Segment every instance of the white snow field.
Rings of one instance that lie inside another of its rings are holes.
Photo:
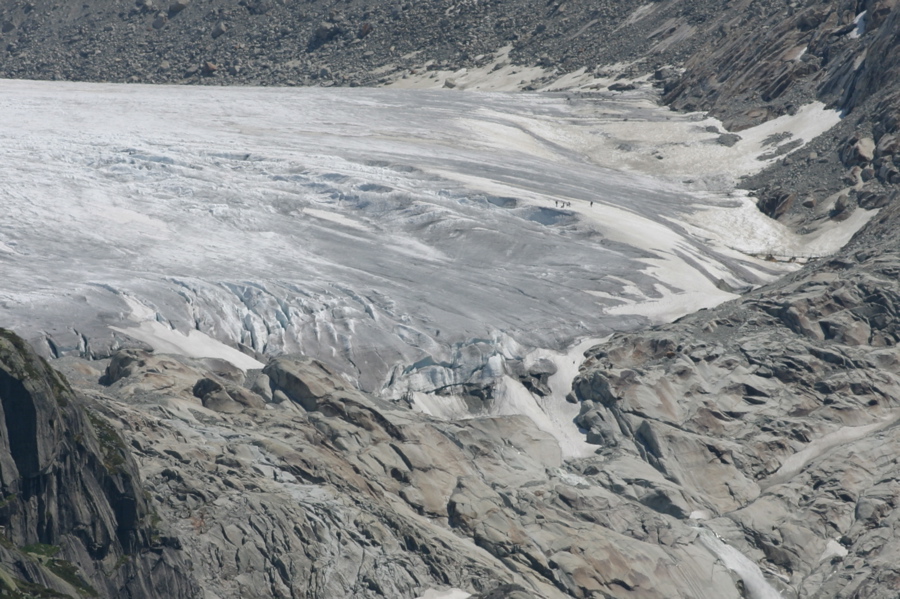
[[[749,130],[733,149],[718,145],[704,115],[681,115],[656,107],[646,94],[571,96],[564,94],[463,92],[448,90],[187,87],[0,81],[0,325],[20,331],[48,355],[107,355],[110,349],[136,340],[160,351],[224,358],[245,369],[260,367],[268,355],[297,351],[330,362],[365,389],[397,398],[442,389],[441,414],[452,412],[454,384],[498,380],[509,390],[497,410],[513,410],[527,391],[503,369],[507,360],[550,359],[570,376],[578,360],[565,350],[578,340],[677,316],[736,296],[726,290],[760,284],[794,267],[749,255],[788,255],[862,225],[856,221],[817,239],[796,237],[755,210],[750,199],[732,189],[735,176],[764,166],[756,157],[771,151]],[[781,124],[811,137],[810,113],[823,130],[833,116],[813,107],[798,114],[804,122]],[[567,391],[558,377],[552,381],[554,399]]]
[[[739,576],[744,584],[744,590],[748,599],[782,599],[782,595],[768,582],[758,565],[735,548],[727,544],[710,530],[698,528],[700,542],[711,552],[719,557],[727,568]]]

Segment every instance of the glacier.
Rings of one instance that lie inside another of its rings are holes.
[[[676,114],[655,105],[651,90],[624,94],[457,92],[447,90],[195,87],[0,81],[0,257],[6,282],[0,294],[0,322],[30,338],[46,355],[100,357],[134,342],[163,351],[222,358],[245,368],[259,368],[271,354],[302,353],[329,363],[364,390],[398,398],[500,381],[508,364],[540,351],[564,358],[575,343],[713,306],[797,266],[764,260],[765,254],[788,255],[809,243],[761,215],[735,184],[738,176],[765,163],[747,158],[772,148],[726,148],[715,143],[715,121],[700,114]],[[864,223],[851,222],[816,239],[846,237]]]
[[[120,347],[140,344],[161,352],[220,359],[246,370],[261,368],[269,357],[300,352],[333,366],[358,387],[442,420],[523,414],[558,441],[563,459],[591,456],[595,449],[573,423],[580,407],[567,398],[585,351],[611,333],[667,320],[738,297],[739,293],[797,268],[796,258],[835,251],[873,215],[858,211],[852,218],[800,236],[763,216],[737,184],[740,177],[771,163],[773,131],[807,141],[833,124],[835,116],[816,104],[750,131],[733,148],[717,144],[719,123],[702,114],[676,114],[657,106],[649,89],[630,94],[516,93],[410,89],[220,88],[0,81],[0,258],[6,283],[0,291],[0,324],[21,332],[49,357],[105,357]],[[780,597],[752,562],[704,528],[699,543],[740,576],[754,597]],[[538,371],[547,385],[538,393],[521,375]],[[424,597],[465,597],[467,592],[429,590]],[[560,481],[578,486],[580,479],[560,469]]]

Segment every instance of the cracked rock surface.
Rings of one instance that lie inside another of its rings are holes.
[[[185,555],[171,546],[178,543],[162,536],[156,526],[157,518],[142,487],[138,467],[115,426],[108,421],[101,410],[76,391],[17,335],[0,328],[0,533],[0,576],[4,597],[121,596],[154,597],[159,589],[170,589],[174,596],[192,596],[198,589],[189,573],[190,563]]]
[[[899,495],[897,463],[900,375],[898,312],[900,259],[896,229],[897,206],[893,206],[838,255],[743,298],[646,333],[618,335],[590,351],[574,386],[582,407],[579,421],[611,465],[630,460],[651,465],[650,473],[666,484],[654,500],[658,509],[680,516],[692,510],[731,544],[772,565],[785,587],[785,596],[888,597],[896,595],[896,543],[891,529]]]
[[[351,389],[324,365],[308,359],[279,359],[265,368],[273,398],[266,408],[211,409],[192,393],[197,380],[217,381],[231,397],[253,386],[253,374],[246,378],[181,358],[125,350],[110,360],[103,386],[79,374],[85,363],[71,357],[60,362],[97,402],[101,401],[129,441],[159,515],[193,561],[193,575],[211,597],[415,597],[425,589],[447,586],[488,593],[507,585],[541,597],[641,596],[668,597],[674,589],[687,596],[700,578],[707,581],[702,597],[740,597],[733,575],[704,547],[691,523],[651,508],[651,500],[596,483],[608,477],[589,459],[575,469],[562,461],[557,442],[522,415],[443,422],[390,405]],[[660,476],[650,477],[667,487]]]

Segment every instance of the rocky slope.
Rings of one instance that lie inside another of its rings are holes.
[[[333,85],[373,84],[408,69],[474,67],[502,46],[513,45],[513,60],[518,64],[540,64],[565,72],[636,60],[644,69],[688,57],[719,17],[722,2],[694,1],[687,3],[667,1],[647,5],[635,12],[614,1],[591,2],[514,0],[371,3],[359,0],[294,2],[273,0],[209,1],[96,0],[74,7],[47,0],[6,2],[0,11],[2,64],[0,75],[10,77],[145,82],[284,85],[318,83]]]
[[[705,524],[731,543],[775,567],[788,588],[787,597],[893,597],[897,594],[896,545],[893,533],[896,493],[900,377],[898,312],[900,259],[896,223],[898,208],[895,204],[839,255],[741,299],[647,333],[620,335],[591,350],[574,387],[583,409],[579,421],[611,463],[626,457],[643,460],[679,489],[668,511],[702,510]]]
[[[5,418],[0,453],[5,534],[0,552],[6,596],[46,594],[121,596],[230,597],[418,597],[427,589],[458,588],[483,597],[772,597],[776,587],[783,597],[895,597],[900,583],[894,528],[900,499],[898,476],[900,249],[897,154],[900,149],[899,7],[890,0],[815,2],[654,2],[626,14],[613,2],[451,2],[386,5],[266,2],[85,3],[79,8],[34,1],[0,7],[0,75],[23,77],[245,84],[372,84],[426,68],[471,68],[504,44],[512,44],[511,61],[563,71],[636,60],[615,72],[631,75],[673,63],[684,70],[660,69],[657,78],[673,108],[712,110],[736,132],[817,98],[843,109],[847,116],[831,134],[745,183],[758,191],[761,209],[795,228],[876,208],[880,213],[843,251],[738,300],[653,330],[618,335],[589,352],[569,398],[580,405],[579,423],[596,454],[564,462],[555,441],[522,416],[439,421],[359,392],[325,366],[305,357],[281,358],[247,374],[226,364],[125,350],[104,361],[58,360],[77,393],[10,334],[0,338],[0,392]]]
[[[174,538],[163,538],[156,527],[158,517],[152,510],[142,486],[138,468],[122,438],[96,405],[91,406],[56,372],[15,334],[0,328],[0,484],[3,498],[0,504],[0,589],[3,597],[117,596],[122,597],[155,597],[165,588],[175,597],[193,596],[197,590],[188,574],[189,562]]]
[[[675,487],[637,459],[604,470],[601,458],[582,461],[575,467],[563,462],[557,441],[521,415],[449,422],[436,420],[359,393],[326,367],[310,359],[280,358],[247,379],[234,368],[126,349],[108,362],[101,386],[76,358],[61,361],[77,382],[117,414],[116,423],[131,442],[149,493],[193,560],[194,574],[210,597],[416,597],[429,588],[459,587],[473,593],[520,589],[539,597],[670,596],[740,597],[735,578],[706,547],[692,523],[658,511],[655,499]],[[608,490],[592,481],[612,477],[629,488]],[[649,487],[631,485],[638,470]]]
[[[308,358],[281,358],[247,374],[227,364],[125,350],[106,361],[59,360],[74,385],[104,405],[132,446],[156,510],[191,556],[198,584],[217,597],[416,597],[428,588],[454,588],[506,597],[765,597],[777,587],[785,597],[890,597],[896,595],[896,550],[893,538],[900,369],[897,352],[898,257],[897,206],[891,206],[840,254],[736,301],[645,333],[620,334],[591,350],[573,387],[587,441],[598,446],[593,457],[563,461],[556,441],[521,415],[442,422],[360,393],[329,368]],[[728,545],[750,557],[745,564],[728,561]],[[753,563],[762,565],[769,582],[752,570]]]
[[[885,205],[900,179],[895,160],[899,149],[900,97],[898,86],[900,14],[894,0],[871,0],[862,2],[792,3],[753,10],[753,2],[745,12],[725,13],[711,38],[685,62],[685,73],[677,80],[667,81],[664,101],[676,109],[709,111],[723,119],[725,126],[734,132],[794,110],[812,97],[844,111],[842,123],[798,156],[786,157],[778,169],[771,169],[745,183],[759,192],[761,210],[796,225],[821,217],[823,210],[837,212],[860,205],[869,207]],[[844,188],[843,201],[835,208],[835,193]]]

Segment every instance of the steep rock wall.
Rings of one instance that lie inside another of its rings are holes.
[[[158,588],[170,589],[172,597],[189,597],[196,590],[187,575],[187,565],[180,553],[162,545],[153,525],[151,511],[144,496],[137,467],[119,433],[97,412],[88,410],[69,384],[15,334],[0,328],[0,491],[3,500],[0,509],[0,566],[8,577],[3,584],[27,590],[37,584],[64,595],[93,594],[106,597],[156,597]]]

